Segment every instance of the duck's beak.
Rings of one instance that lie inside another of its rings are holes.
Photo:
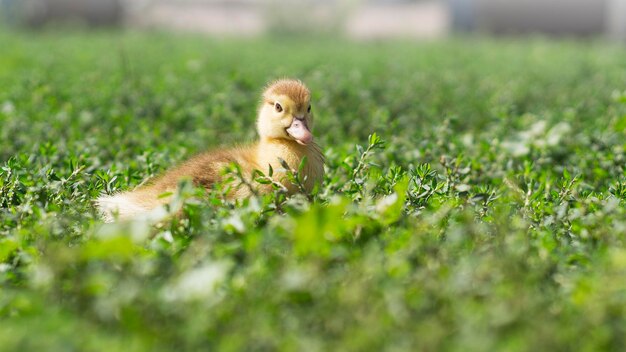
[[[312,142],[313,136],[306,123],[306,120],[297,118],[294,118],[290,126],[286,130],[287,133],[296,140],[299,144],[303,145],[307,145]]]

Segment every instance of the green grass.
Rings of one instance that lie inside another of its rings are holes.
[[[626,343],[626,48],[600,42],[456,39],[433,43],[393,42],[354,43],[337,40],[286,38],[220,40],[178,35],[100,32],[85,34],[71,32],[25,33],[2,31],[0,35],[0,342],[3,350],[294,350],[471,350],[475,351],[584,350],[624,350]],[[91,202],[101,193],[127,189],[204,149],[255,140],[254,117],[259,94],[265,82],[281,76],[301,77],[312,89],[317,125],[314,132],[327,157],[327,177],[311,203],[303,195],[287,199],[279,193],[234,204],[223,199],[218,192],[206,193],[184,186],[178,197],[186,201],[184,216],[156,227],[143,224],[101,224]]]

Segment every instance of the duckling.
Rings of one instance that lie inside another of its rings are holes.
[[[170,201],[169,197],[158,197],[163,194],[175,191],[180,179],[185,178],[191,179],[194,185],[209,188],[217,182],[223,181],[223,170],[233,163],[237,164],[247,180],[251,180],[254,172],[258,170],[268,176],[270,167],[274,170],[272,179],[284,186],[289,194],[297,192],[299,188],[288,180],[280,159],[284,160],[292,170],[297,170],[302,161],[306,156],[306,161],[301,174],[305,190],[309,192],[322,181],[324,174],[324,156],[320,148],[313,140],[312,128],[314,120],[310,100],[310,91],[300,80],[280,79],[269,84],[263,92],[256,123],[259,139],[255,144],[211,151],[198,155],[131,191],[110,195],[103,195],[96,200],[96,204],[106,222],[114,221],[116,214],[119,219],[129,219],[148,216],[156,211],[165,212],[162,206]],[[227,196],[234,199],[249,197],[254,192],[248,187],[237,187]],[[258,185],[256,192],[265,193],[271,190],[270,185]]]

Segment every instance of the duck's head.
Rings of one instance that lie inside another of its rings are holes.
[[[270,84],[265,90],[263,94],[257,122],[257,128],[260,135],[261,139],[281,139],[294,141],[302,145],[306,145],[312,143],[313,139],[312,130],[313,118],[310,101],[310,92],[306,86],[299,80],[286,79],[281,79]]]

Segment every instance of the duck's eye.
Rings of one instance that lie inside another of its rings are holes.
[[[281,112],[283,111],[283,108],[280,103],[276,102],[275,105],[275,110],[280,113]]]
[[[310,113],[311,111],[311,105],[309,105],[307,109],[307,112]]]

